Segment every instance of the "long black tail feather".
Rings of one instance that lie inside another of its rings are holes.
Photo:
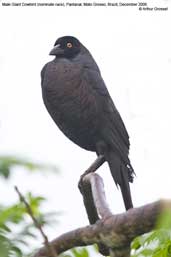
[[[127,210],[134,207],[133,206],[131,195],[129,182],[133,182],[133,176],[134,172],[132,166],[130,165],[125,165],[119,157],[113,152],[109,152],[106,159],[107,159],[110,169],[111,173],[116,185],[120,187],[122,194],[123,199],[126,210]]]

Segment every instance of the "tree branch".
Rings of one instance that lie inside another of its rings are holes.
[[[112,213],[109,208],[107,203],[105,194],[103,181],[101,177],[97,174],[93,173],[89,173],[91,174],[86,175],[83,180],[84,183],[88,183],[91,187],[92,195],[97,212],[100,217],[105,219],[106,218],[112,215]]]
[[[54,250],[59,254],[74,247],[79,246],[91,245],[96,243],[98,245],[100,253],[104,255],[110,255],[112,257],[130,257],[130,244],[133,239],[138,236],[151,231],[155,226],[158,216],[162,213],[164,209],[171,209],[171,201],[159,201],[137,208],[131,209],[121,214],[113,215],[110,210],[107,204],[104,189],[103,181],[101,177],[94,173],[105,161],[104,155],[100,155],[81,177],[79,183],[79,189],[83,196],[84,203],[90,223],[91,225],[68,232],[55,239],[49,243]],[[47,245],[38,251],[33,257],[47,257],[49,252]]]
[[[49,243],[48,238],[44,232],[41,225],[34,216],[34,215],[30,206],[24,197],[19,190],[17,186],[14,187],[18,195],[21,202],[23,202],[27,210],[27,211],[31,218],[35,226],[37,227],[41,234],[44,240],[44,243],[46,247],[47,251],[47,256],[49,257],[53,256],[51,257],[57,257],[57,254],[54,249],[52,245]]]
[[[148,232],[154,229],[158,216],[162,213],[164,209],[171,209],[171,201],[166,201],[159,201],[137,208],[131,209],[126,212],[121,214],[113,215],[104,219],[99,220],[96,224],[80,228],[67,233],[62,235],[51,242],[50,243],[58,254],[77,246],[81,246],[90,245],[96,243],[101,243],[112,249],[112,256],[128,256],[130,244],[133,239],[138,236]],[[48,256],[48,251],[46,247],[42,247],[33,257],[43,257]],[[122,254],[124,251],[127,252],[127,255]]]
[[[94,173],[100,166],[104,163],[105,159],[103,155],[99,155],[95,161],[83,174],[80,179],[79,184],[79,189],[83,197],[83,200],[84,204],[90,224],[94,224],[95,223],[100,219],[99,216],[103,217],[102,213],[104,208],[104,213],[106,210],[107,203],[104,207],[105,202],[105,198],[102,179]],[[100,243],[98,246],[99,251],[102,255],[107,256],[109,255],[109,248],[104,245]],[[103,200],[103,206],[100,206],[100,211],[99,209],[99,205]],[[98,189],[100,190],[95,190]],[[95,203],[98,202],[97,204]]]

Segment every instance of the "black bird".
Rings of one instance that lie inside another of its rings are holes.
[[[54,121],[60,129],[68,138],[81,147],[87,150],[96,152],[98,155],[103,154],[110,167],[111,173],[116,184],[120,186],[125,206],[128,209],[133,207],[130,190],[129,182],[133,182],[133,176],[134,172],[128,156],[130,143],[128,134],[122,119],[111,98],[102,77],[99,69],[95,61],[90,53],[79,40],[71,36],[65,36],[58,39],[55,43],[54,47],[49,54],[55,56],[54,60],[47,63],[43,68],[41,72],[41,81],[43,100],[48,111]]]

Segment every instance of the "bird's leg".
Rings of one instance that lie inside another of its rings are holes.
[[[105,159],[104,155],[99,155],[96,159],[86,171],[81,175],[78,185],[80,192],[82,188],[82,181],[83,179],[87,174],[95,172],[105,161]]]
[[[92,172],[94,172],[105,162],[105,158],[104,155],[99,155],[89,168],[84,172],[82,176],[84,175],[84,176]]]

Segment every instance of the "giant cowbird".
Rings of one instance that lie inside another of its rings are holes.
[[[81,147],[87,150],[96,152],[98,155],[102,154],[109,165],[115,183],[120,186],[125,206],[128,209],[133,207],[130,190],[129,182],[133,182],[133,176],[134,172],[128,156],[130,143],[127,131],[120,115],[114,104],[105,84],[98,67],[90,52],[86,48],[79,40],[71,36],[65,36],[56,40],[55,44],[49,55],[55,55],[55,58],[44,66],[41,72],[41,81],[43,100],[46,107],[53,120],[60,129],[68,138]]]

